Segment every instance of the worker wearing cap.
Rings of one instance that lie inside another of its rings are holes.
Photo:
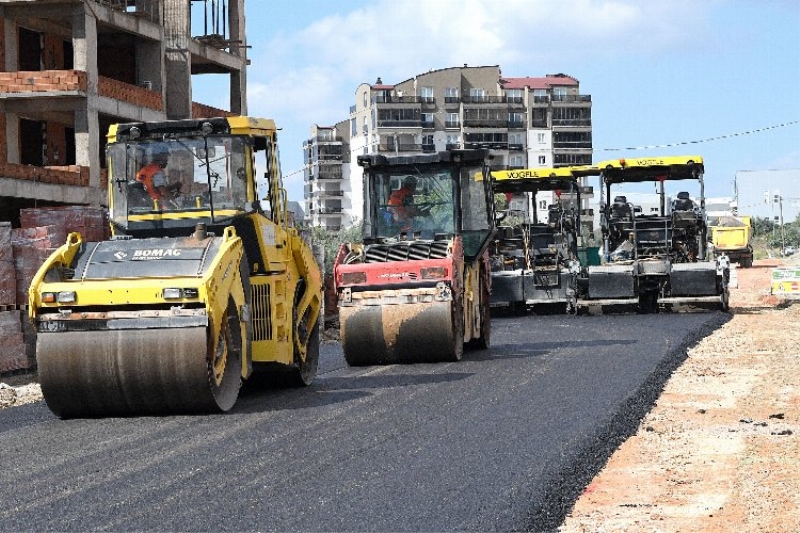
[[[407,231],[411,229],[414,216],[426,214],[414,205],[414,193],[416,189],[417,179],[413,176],[408,176],[404,179],[402,187],[392,192],[389,199],[388,205],[390,206],[395,224],[400,227],[400,231]]]
[[[143,185],[147,193],[156,204],[161,207],[165,206],[180,207],[175,200],[175,194],[180,188],[180,182],[168,187],[166,175],[164,170],[169,162],[169,152],[166,150],[155,151],[151,158],[151,162],[143,167],[136,175],[136,180]]]

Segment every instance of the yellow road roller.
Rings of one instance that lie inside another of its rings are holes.
[[[88,243],[76,232],[40,267],[29,289],[29,315],[37,330],[37,365],[43,396],[49,408],[61,418],[224,412],[234,407],[242,382],[261,370],[298,386],[310,385],[316,374],[319,355],[319,315],[322,298],[321,273],[310,246],[291,222],[280,173],[276,128],[273,120],[245,117],[228,117],[114,124],[108,132],[107,160],[111,240]],[[267,199],[259,201],[258,188],[268,189]],[[264,171],[264,183],[256,179],[256,167]]]

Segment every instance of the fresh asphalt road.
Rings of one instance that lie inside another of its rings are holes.
[[[580,492],[652,405],[670,372],[685,358],[685,348],[725,321],[728,315],[714,312],[693,314],[501,317],[493,320],[492,349],[466,352],[461,363],[348,368],[337,344],[324,344],[319,379],[306,390],[245,390],[233,411],[225,415],[59,421],[40,403],[0,411],[0,531],[477,531],[554,530]]]

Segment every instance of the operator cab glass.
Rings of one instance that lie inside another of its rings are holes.
[[[192,226],[201,218],[227,219],[252,210],[252,202],[248,202],[248,167],[252,153],[245,137],[212,136],[204,137],[132,142],[109,143],[107,150],[112,192],[112,221],[121,228],[136,227],[138,221],[159,221],[170,220],[169,226]]]
[[[374,210],[377,217],[373,225],[376,238],[392,238],[408,232],[417,233],[423,238],[433,239],[435,234],[454,234],[455,230],[454,208],[455,204],[454,183],[450,170],[416,172],[411,169],[391,168],[391,170],[374,175],[372,183],[372,195],[374,202]],[[415,180],[415,189],[403,195],[404,182]]]
[[[493,198],[490,181],[485,177],[487,172],[482,153],[452,156],[436,155],[442,158],[440,164],[407,164],[392,164],[380,156],[361,156],[359,165],[365,166],[365,197],[367,218],[364,222],[364,241],[407,240],[442,240],[461,234],[465,256],[472,257],[483,252],[493,231]]]

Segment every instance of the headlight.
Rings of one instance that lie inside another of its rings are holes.
[[[57,293],[53,292],[46,292],[42,293],[42,303],[72,303],[76,302],[77,296],[76,292],[72,291],[62,291]]]
[[[164,288],[162,295],[164,299],[183,299],[196,298],[199,296],[199,292],[197,288]]]
[[[432,267],[428,268],[421,268],[420,274],[422,279],[438,279],[447,277],[447,269],[444,267]]]
[[[360,271],[354,272],[345,272],[341,274],[341,284],[355,284],[364,283],[367,281],[367,277],[366,272]]]

